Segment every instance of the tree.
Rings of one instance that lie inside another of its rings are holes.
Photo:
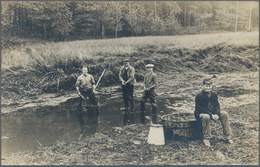
[[[234,30],[236,23],[236,11],[237,3],[231,2],[233,3],[228,2],[224,1],[226,2],[219,2],[217,6],[216,5],[215,14],[215,19],[214,24],[218,29],[225,30],[230,30],[234,31]]]
[[[47,38],[47,29],[53,30],[54,33],[61,35],[68,35],[69,32],[73,30],[72,12],[69,10],[68,3],[55,1],[57,2],[43,1],[29,1],[25,2],[22,2],[20,6],[28,10],[29,10],[29,15],[32,20],[33,23],[41,27],[43,27],[44,37],[45,38]]]
[[[73,12],[73,16],[75,29],[75,34],[78,36],[85,36],[89,35],[89,36],[93,34],[94,35],[98,34],[99,30],[95,27],[97,27],[97,23],[95,18],[95,14],[93,10],[93,3],[88,1],[84,1],[80,2],[71,2],[74,3],[70,6]]]
[[[180,23],[181,22],[177,19],[176,15],[181,13],[182,11],[181,9],[176,2],[166,2],[166,4],[170,9],[170,13],[168,15],[167,19],[165,21],[167,33],[168,34],[172,35],[175,34],[176,30],[181,26]]]
[[[195,25],[199,28],[199,32],[203,29],[210,25],[210,18],[214,15],[210,12],[212,11],[211,9],[212,7],[209,2],[205,1],[194,1],[192,5],[191,4],[191,9],[190,11],[193,15],[195,19]]]
[[[251,2],[251,6],[249,18],[249,22],[248,31],[251,31],[251,26],[252,12],[253,6],[253,2]]]
[[[8,37],[6,38],[10,37],[10,33],[12,32],[10,32],[12,25],[12,17],[14,16],[14,12],[11,8],[11,6],[9,2],[5,1],[3,1],[1,6],[2,8],[1,19],[2,17],[1,22],[1,27],[2,35],[2,39],[3,41],[3,37]]]
[[[114,3],[110,1],[99,1],[94,2],[90,2],[92,3],[91,9],[91,13],[93,14],[93,19],[95,19],[100,25],[101,37],[104,38],[105,38],[105,25],[109,26],[111,22],[114,18],[113,17],[112,10],[113,12],[113,7]]]
[[[115,6],[116,6],[115,11],[115,24],[114,22],[115,26],[115,38],[117,38],[117,33],[119,28],[120,30],[122,27],[122,22],[120,21],[121,17],[121,12],[122,12],[121,8],[125,5],[126,2],[124,2],[121,6],[120,3],[121,2],[117,1]]]
[[[235,29],[235,33],[237,31],[237,27],[238,15],[238,6],[239,2],[237,1],[236,15],[236,20]]]
[[[125,17],[128,23],[131,27],[131,33],[133,37],[135,31],[136,34],[138,30],[139,34],[141,30],[141,33],[144,29],[145,21],[146,16],[145,11],[143,7],[137,3],[130,3],[129,1],[128,7],[128,11]]]

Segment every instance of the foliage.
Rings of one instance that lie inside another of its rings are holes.
[[[53,29],[55,33],[58,33],[62,35],[68,35],[69,32],[73,30],[73,27],[72,14],[69,10],[67,3],[59,2],[39,1],[41,2],[32,1],[30,2],[22,2],[23,7],[27,10],[29,10],[29,15],[34,23],[44,28],[44,35],[45,39],[47,34],[46,29],[48,28]]]
[[[75,1],[71,2],[53,1],[2,1],[2,32],[4,38],[2,42],[2,46],[14,37],[35,37],[43,38],[54,41],[58,41],[74,39],[99,38],[113,37],[117,38],[118,33],[120,37],[128,36],[161,35],[170,35],[188,33],[198,33],[213,30],[219,30],[234,31],[234,27],[236,19],[236,2],[224,1],[208,2],[210,1],[192,1],[188,2],[174,1],[126,1],[122,2],[118,1]],[[249,20],[251,18],[252,25],[252,29],[258,28],[259,17],[258,12],[258,2],[244,2],[240,1],[238,8],[238,30],[248,30]],[[185,30],[188,24],[188,31]],[[191,32],[193,28],[196,32]],[[249,16],[251,11],[252,17]]]
[[[145,26],[147,22],[145,20],[147,16],[146,15],[144,7],[136,3],[131,4],[129,1],[129,6],[128,11],[126,15],[126,19],[129,25],[130,25],[129,29],[131,30],[133,37],[134,32],[139,34],[145,29],[146,29]]]
[[[211,7],[210,3],[205,1],[206,2],[202,2],[194,1],[192,5],[191,6],[191,11],[190,11],[193,16],[194,16],[195,20],[195,25],[201,28],[198,28],[201,30],[207,27],[210,23],[210,18],[214,15],[211,12]]]

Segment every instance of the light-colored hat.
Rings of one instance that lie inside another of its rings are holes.
[[[124,59],[123,62],[129,62],[129,59]]]
[[[149,68],[153,68],[155,66],[152,64],[148,64],[144,67]]]

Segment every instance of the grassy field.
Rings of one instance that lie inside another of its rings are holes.
[[[53,67],[59,65],[64,65],[66,66],[72,63],[80,64],[92,60],[103,59],[107,57],[111,58],[115,56],[122,55],[129,56],[139,52],[140,49],[149,48],[153,48],[157,50],[187,49],[200,49],[202,50],[211,47],[220,45],[249,46],[259,46],[259,32],[239,32],[237,33],[225,33],[219,34],[197,35],[173,36],[140,37],[124,38],[114,39],[92,40],[64,42],[41,44],[25,45],[9,50],[11,49],[2,50],[1,54],[2,56],[2,70],[8,69],[14,67],[21,67],[28,68],[35,67],[37,64],[43,67]]]

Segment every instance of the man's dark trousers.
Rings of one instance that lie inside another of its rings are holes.
[[[130,101],[130,106],[131,112],[134,112],[134,102],[133,95],[134,85],[129,83],[125,84],[127,85],[122,85],[122,89],[124,102],[125,106],[125,112],[127,113],[129,109],[129,103]]]
[[[157,107],[156,102],[156,95],[153,87],[152,89],[148,91],[144,91],[143,96],[142,94],[141,105],[141,112],[144,113],[145,111],[145,103],[149,97],[152,107],[152,122],[155,123],[156,123],[156,111]]]
[[[99,111],[98,105],[97,104],[97,100],[94,93],[92,89],[85,90],[83,89],[79,91],[81,92],[81,94],[85,97],[83,98],[89,97],[89,99],[94,106],[94,109],[97,114]],[[81,113],[82,109],[82,105],[84,98],[83,100],[80,96],[80,102],[78,106],[78,112]]]

